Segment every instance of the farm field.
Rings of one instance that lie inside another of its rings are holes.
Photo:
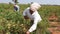
[[[28,29],[30,25],[30,20],[27,21],[27,20],[24,19],[22,14],[24,10],[25,10],[26,8],[29,7],[29,4],[27,5],[26,4],[21,4],[19,5],[20,6],[20,11],[19,12],[14,12],[13,5],[12,4],[0,4],[0,34],[25,34],[25,33]],[[53,19],[54,21],[51,22],[59,22],[59,25],[60,25],[60,6],[57,5],[42,5],[42,7],[38,11],[42,18],[42,21],[40,23],[38,23],[38,26],[37,28],[36,31],[32,32],[31,34],[51,34],[51,32],[47,28],[54,27],[49,25],[51,21],[49,21],[50,16],[51,17],[51,15],[55,15],[55,16],[58,16],[56,17],[57,18],[57,20],[56,19]],[[53,17],[54,18],[54,17]],[[59,27],[60,27],[60,26]]]

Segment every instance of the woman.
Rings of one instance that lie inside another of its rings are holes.
[[[32,27],[31,25],[30,29],[25,33],[28,34],[29,34],[35,30],[36,30],[36,29],[38,22],[40,22],[42,20],[37,10],[41,7],[40,4],[36,3],[32,3],[30,6],[29,8],[28,6],[28,8],[24,10],[23,15],[25,19],[30,19],[32,24],[33,21]]]
[[[14,11],[19,11],[19,7],[16,3],[14,6]]]

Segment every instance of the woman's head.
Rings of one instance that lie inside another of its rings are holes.
[[[41,7],[40,4],[36,3],[32,3],[30,6],[30,10],[35,11],[39,9]]]

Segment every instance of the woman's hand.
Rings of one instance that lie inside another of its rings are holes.
[[[30,19],[26,16],[24,16],[25,19]]]
[[[28,32],[27,30],[26,34],[30,34],[29,30]]]

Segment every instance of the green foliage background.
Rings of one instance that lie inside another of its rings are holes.
[[[24,4],[20,4],[19,7],[20,5],[20,11],[18,12],[14,12],[13,5],[11,4],[0,4],[0,34],[25,34],[28,29],[30,25],[30,20],[28,20],[28,21],[24,19],[22,14],[24,10],[28,7],[29,7],[29,3],[28,5]],[[46,5],[42,5],[42,6],[38,11],[41,16],[43,20],[39,23],[37,28],[36,31],[35,31],[30,34],[50,34],[50,33],[47,29],[49,26],[48,18],[54,11],[59,18],[60,16],[60,6],[57,6],[53,5],[55,6]]]

